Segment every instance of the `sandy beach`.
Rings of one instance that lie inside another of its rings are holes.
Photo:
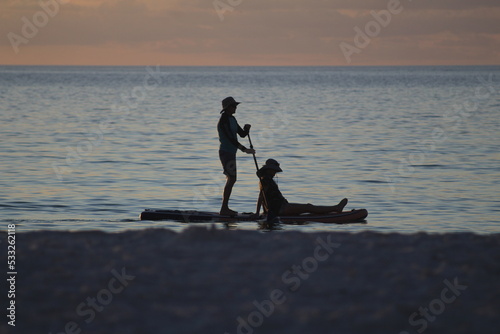
[[[180,234],[160,228],[111,234],[102,232],[31,232],[16,234],[15,327],[8,325],[5,316],[0,326],[0,333],[221,333],[396,333],[500,333],[500,235],[449,234],[433,235],[426,234],[326,233],[235,231],[190,227]],[[7,247],[6,233],[0,235],[2,249]],[[1,262],[7,263],[6,251],[1,251]]]

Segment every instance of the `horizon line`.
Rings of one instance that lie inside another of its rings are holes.
[[[172,67],[211,67],[215,68],[219,67],[342,67],[346,68],[353,67],[475,67],[484,66],[482,67],[500,66],[500,63],[496,64],[455,64],[451,65],[435,64],[430,64],[422,65],[424,64],[404,65],[333,65],[169,65],[153,64],[131,65],[102,65],[96,64],[97,65],[85,64],[34,64],[0,64],[3,67],[29,67],[27,66],[36,67],[140,67],[149,66]]]

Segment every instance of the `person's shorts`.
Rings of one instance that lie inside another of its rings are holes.
[[[228,151],[219,150],[219,155],[221,163],[223,167],[223,173],[227,176],[236,177],[237,173],[236,158],[236,153],[226,152]]]

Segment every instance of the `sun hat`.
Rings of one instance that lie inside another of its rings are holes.
[[[265,165],[262,166],[261,171],[268,169],[274,170],[277,172],[282,172],[284,171],[280,168],[280,164],[274,159],[268,159],[265,164]]]
[[[233,97],[229,96],[222,100],[222,104],[223,110],[222,108],[221,113],[223,112],[229,107],[233,105],[237,105],[241,103],[242,102],[237,102]]]

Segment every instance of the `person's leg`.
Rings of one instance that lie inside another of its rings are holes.
[[[291,203],[287,203],[282,205],[282,207],[279,214],[285,216],[292,216],[299,215],[303,213],[307,213],[311,211],[312,204],[307,204]]]
[[[236,215],[238,212],[229,209],[229,201],[232,191],[234,185],[237,179],[236,154],[237,153],[232,153],[223,151],[219,151],[220,158],[225,174],[227,178],[223,193],[223,198],[220,213],[222,215]]]
[[[348,201],[345,197],[338,205],[332,206],[318,206],[311,204],[288,203],[283,205],[282,209],[280,211],[280,215],[288,216],[299,215],[304,213],[321,214],[325,214],[333,212],[342,212]]]
[[[237,179],[236,176],[227,176],[226,184],[224,188],[222,205],[220,210],[220,214],[223,215],[233,215],[238,213],[234,211],[230,209],[229,208],[229,201],[232,191],[232,189]]]

